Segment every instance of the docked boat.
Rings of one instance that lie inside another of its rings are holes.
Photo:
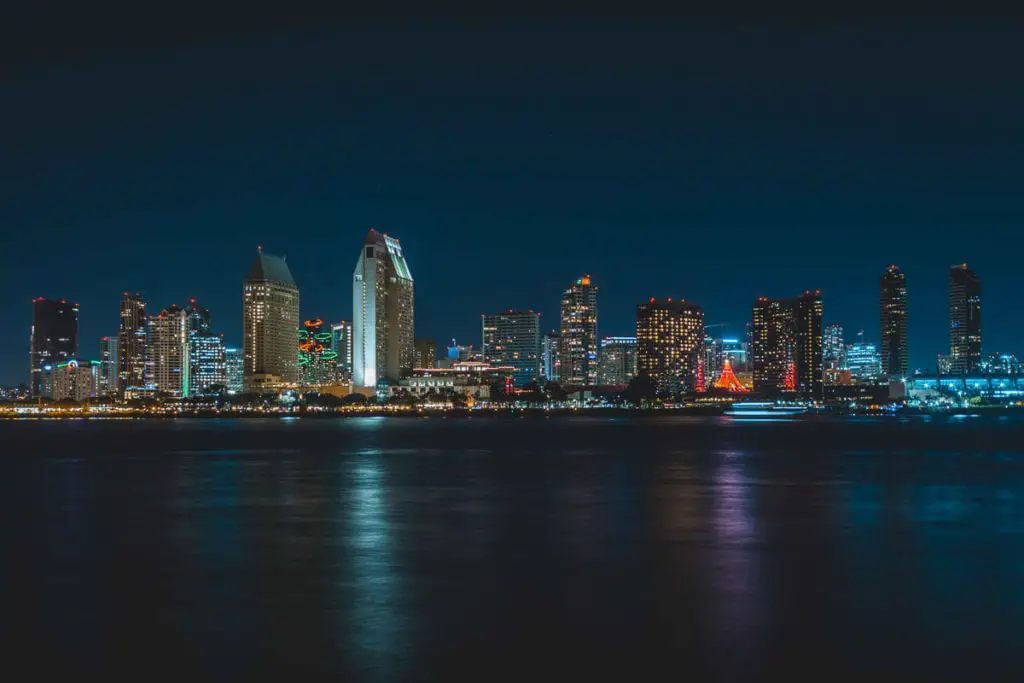
[[[795,403],[765,402],[741,402],[732,404],[725,414],[730,416],[743,417],[782,417],[806,414],[808,410],[807,406]]]

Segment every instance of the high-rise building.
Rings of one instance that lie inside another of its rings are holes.
[[[370,230],[362,247],[353,276],[353,384],[360,387],[375,387],[379,381],[397,382],[402,376],[411,372],[414,362],[414,286],[413,279],[398,239]]]
[[[191,298],[186,308],[188,327],[188,332],[193,333],[208,334],[211,330],[210,324],[211,318],[209,310],[199,305],[195,298]]]
[[[332,333],[324,330],[322,319],[305,320],[303,329],[298,330],[298,359],[300,379],[300,385],[307,387],[316,387],[334,384],[337,380],[337,353],[332,349],[333,338]]]
[[[435,339],[425,338],[415,338],[414,346],[415,348],[415,353],[414,368],[435,368],[437,364],[437,345]]]
[[[890,265],[880,279],[880,349],[883,373],[906,377],[908,370],[907,311],[907,300],[906,277],[896,265]]]
[[[561,337],[557,331],[552,330],[544,334],[542,342],[542,373],[546,381],[551,382],[560,382],[560,377],[561,363],[560,359],[561,341]]]
[[[637,337],[605,337],[600,341],[599,360],[599,384],[613,386],[627,385],[636,376],[637,356]]]
[[[793,391],[812,398],[821,398],[823,383],[823,349],[822,304],[820,294],[808,292],[795,299],[774,300],[763,297],[758,299],[753,307],[752,344],[751,350],[755,390],[767,393]]]
[[[120,307],[120,321],[118,337],[118,392],[121,396],[128,390],[142,390],[146,383],[146,303],[139,293],[131,294],[125,292]]]
[[[845,354],[845,369],[850,371],[850,376],[859,383],[871,383],[879,381],[885,373],[882,357],[874,344],[865,342],[864,331],[858,333],[856,342],[847,346]]]
[[[561,339],[560,362],[560,381],[567,385],[593,385],[597,383],[597,352],[598,348],[597,325],[598,318],[597,299],[598,289],[589,274],[579,279],[563,292],[560,305]]]
[[[824,328],[823,353],[823,363],[826,370],[838,370],[845,369],[845,360],[846,348],[843,327],[838,324],[830,324]]]
[[[49,391],[44,385],[42,369],[44,365],[56,365],[78,355],[78,339],[79,307],[64,300],[51,300],[37,297],[33,302],[33,320],[30,337],[30,375],[29,388],[32,396],[52,395],[52,387]]]
[[[492,366],[515,367],[513,379],[515,386],[522,387],[531,382],[536,382],[541,376],[540,315],[532,310],[510,310],[499,313],[482,315],[482,341],[481,350],[484,362],[490,362]]]
[[[100,347],[100,361],[99,378],[97,391],[99,396],[112,396],[117,394],[118,380],[118,337],[102,337]]]
[[[299,380],[296,332],[299,327],[299,290],[284,258],[268,254],[259,248],[244,285],[243,321],[244,384],[247,392],[275,391],[285,385],[296,385]]]
[[[146,388],[174,397],[190,397],[190,366],[187,312],[175,304],[157,314],[149,317],[147,325],[146,352]]]
[[[188,336],[190,374],[190,395],[202,395],[221,390],[227,389],[227,367],[226,352],[223,336],[218,334],[189,331]]]
[[[331,325],[332,347],[337,354],[336,365],[336,379],[340,382],[347,383],[351,381],[352,377],[353,350],[352,345],[352,324],[346,320]]]
[[[636,317],[637,375],[649,377],[653,381],[659,393],[676,393],[696,390],[698,370],[702,358],[705,334],[703,309],[699,306],[682,300],[652,298],[648,302],[638,304]]]
[[[238,394],[244,392],[244,354],[242,349],[236,348],[225,348],[226,372],[226,385],[229,393]]]
[[[951,373],[961,375],[976,372],[980,366],[982,353],[981,286],[979,278],[965,263],[950,267],[949,276],[950,357]]]
[[[187,329],[190,376],[189,385],[191,395],[202,395],[218,388],[226,388],[227,378],[225,351],[223,336],[211,333],[211,318],[209,310],[199,305],[194,297],[185,308]]]

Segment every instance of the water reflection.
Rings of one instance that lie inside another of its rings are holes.
[[[385,495],[386,483],[380,452],[365,448],[357,457],[351,472],[349,490],[339,510],[341,517],[336,528],[344,534],[338,541],[339,547],[345,552],[350,570],[348,581],[343,583],[340,600],[343,633],[348,633],[345,640],[355,651],[352,660],[362,676],[369,676],[376,680],[390,680],[401,676],[406,660],[403,619],[399,616],[402,608],[393,537]],[[372,421],[367,427],[374,428]]]
[[[713,473],[713,499],[711,515],[711,525],[714,535],[711,545],[712,574],[710,582],[715,594],[714,608],[717,631],[722,656],[719,665],[735,674],[750,662],[744,659],[757,647],[757,634],[762,625],[760,606],[760,570],[757,551],[753,546],[756,532],[749,499],[752,489],[743,477],[743,454],[737,451],[727,451],[719,454]],[[743,649],[736,649],[735,643],[744,643]]]

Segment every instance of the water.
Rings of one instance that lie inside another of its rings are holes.
[[[455,681],[582,679],[763,679],[766,675],[821,679],[960,680],[979,677],[1020,680],[1024,661],[1024,420],[989,418],[735,423],[723,418],[418,419],[0,422],[0,618],[7,667],[26,666],[38,676],[101,672],[145,679],[168,675],[239,680],[300,679]]]

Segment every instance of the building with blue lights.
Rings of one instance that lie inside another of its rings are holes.
[[[482,361],[496,367],[504,366],[516,368],[512,379],[516,387],[522,387],[541,378],[541,353],[540,314],[530,310],[509,310],[499,313],[482,315]]]

